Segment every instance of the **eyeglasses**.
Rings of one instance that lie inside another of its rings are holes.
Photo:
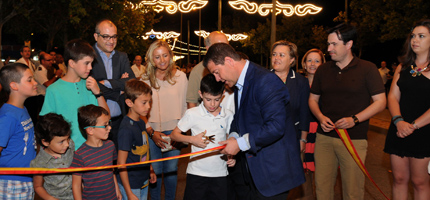
[[[106,41],[107,41],[111,39],[116,40],[118,37],[118,35],[108,36],[110,35],[101,35],[100,33],[96,33],[99,34],[97,35],[101,37]]]
[[[84,129],[91,128],[89,127],[94,128],[105,128],[107,131],[108,127],[112,127],[112,125],[110,124],[112,124],[110,120],[107,125],[99,126],[88,126],[84,127]]]

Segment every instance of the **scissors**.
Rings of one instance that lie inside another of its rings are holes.
[[[215,135],[210,135],[212,136],[203,136],[204,140],[207,141],[214,143],[216,142],[214,142],[215,138],[214,139]]]

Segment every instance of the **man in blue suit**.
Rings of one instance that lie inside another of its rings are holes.
[[[229,139],[219,143],[227,146],[220,152],[229,155],[236,155],[237,163],[234,169],[230,170],[230,177],[234,183],[235,194],[237,199],[286,199],[289,190],[302,184],[305,180],[300,157],[299,146],[291,116],[288,91],[285,85],[275,74],[247,60],[243,60],[229,44],[217,43],[210,47],[204,59],[203,64],[218,80],[224,82],[231,87],[236,86],[235,95],[236,110],[232,124]]]

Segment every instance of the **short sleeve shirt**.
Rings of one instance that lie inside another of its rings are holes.
[[[216,147],[219,146],[218,142],[226,140],[226,136],[229,131],[231,123],[233,119],[233,113],[226,109],[222,108],[219,114],[215,116],[208,112],[203,103],[198,106],[187,110],[183,118],[178,123],[178,128],[183,132],[190,130],[193,136],[197,135],[206,130],[206,136],[214,135],[214,141],[209,143],[204,149],[192,145],[191,148],[192,152],[195,152]],[[206,177],[222,177],[228,175],[226,161],[222,159],[222,154],[216,154],[211,156],[196,159],[195,156],[191,157],[187,169],[187,173],[190,174]]]
[[[362,111],[370,105],[373,95],[381,94],[385,92],[385,88],[383,84],[377,68],[373,63],[354,57],[352,61],[345,67],[341,69],[332,61],[326,63],[320,66],[316,72],[311,89],[311,93],[318,95],[320,95],[319,102],[321,112],[334,122],[344,117],[350,117]],[[351,139],[367,139],[367,134],[369,123],[368,119],[347,130]],[[333,137],[339,137],[335,130],[328,133],[323,132],[319,125],[318,132]]]
[[[86,88],[86,80],[81,80],[75,83],[67,82],[61,79],[60,79],[48,87],[43,106],[41,111],[39,115],[44,115],[48,113],[54,113],[59,114],[63,116],[65,120],[71,123],[71,138],[75,144],[75,150],[81,146],[86,140],[82,135],[79,128],[77,113],[78,113],[78,108],[91,104],[98,105],[98,101],[92,92]]]
[[[58,199],[67,199],[73,200],[72,183],[72,174],[54,174],[50,175],[43,175],[44,182],[43,186],[46,191],[52,196]],[[49,154],[43,149],[40,150],[35,159],[30,162],[30,167],[37,168],[69,168],[72,162],[75,149],[73,140],[70,140],[69,145],[69,149],[59,158],[53,156]]]
[[[97,199],[109,199],[116,200],[116,193],[114,181],[113,176],[113,170],[97,170],[95,171],[79,172],[73,173],[73,175],[82,176],[83,187],[82,198],[90,200]],[[117,155],[115,147],[113,142],[109,140],[106,140],[101,147],[92,147],[84,143],[81,146],[75,153],[71,167],[89,167],[108,166],[113,164],[113,160],[116,160]]]
[[[148,136],[146,130],[145,122],[143,120],[135,121],[127,116],[125,116],[122,121],[119,129],[118,138],[121,138],[118,141],[118,150],[128,151],[128,156],[126,160],[126,163],[144,162],[149,160],[149,149]],[[149,179],[150,168],[149,163],[145,165],[131,166],[127,167],[127,169],[130,186],[133,189],[138,189],[144,186],[144,182]],[[121,183],[121,178],[117,180]]]
[[[34,126],[26,108],[19,108],[6,103],[0,108],[0,145],[3,149],[0,156],[0,167],[29,167],[31,161],[36,157],[34,133]],[[16,180],[26,182],[32,182],[32,175],[0,175],[0,179],[7,180]]]

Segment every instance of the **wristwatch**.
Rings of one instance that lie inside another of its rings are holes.
[[[359,122],[360,123],[358,118],[354,115],[352,117],[354,121],[354,122],[356,126]]]
[[[96,98],[98,98],[102,96],[103,94],[100,90],[100,93],[98,94],[94,94]]]

